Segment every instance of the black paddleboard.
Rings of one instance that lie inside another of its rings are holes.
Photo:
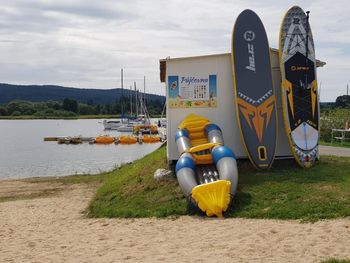
[[[241,136],[249,158],[256,168],[269,168],[274,160],[277,134],[277,121],[275,97],[275,93],[273,85],[270,58],[270,51],[267,36],[263,25],[256,13],[251,10],[244,10],[238,17],[235,23],[232,36],[232,53],[231,51],[236,110]]]
[[[281,25],[279,44],[279,54],[282,84],[282,90],[283,114],[285,122],[285,127],[290,146],[297,163],[303,167],[310,167],[314,164],[318,157],[318,153],[319,133],[320,129],[319,124],[319,100],[316,76],[316,62],[314,44],[310,26],[308,21],[308,17],[301,8],[296,5],[289,9],[285,15]]]

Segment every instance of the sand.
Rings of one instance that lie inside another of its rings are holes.
[[[21,197],[28,195],[29,199],[7,201],[0,203],[0,262],[165,262],[319,262],[324,259],[332,258],[350,258],[350,219],[328,220],[311,223],[300,223],[296,221],[237,219],[222,219],[185,216],[173,219],[90,219],[85,216],[84,212],[96,189],[85,185],[63,186],[59,184],[34,184],[18,181],[1,181],[0,186],[0,197],[8,195],[11,187],[13,191],[18,187]],[[46,187],[50,189],[50,194],[44,197],[32,195],[33,192],[44,191]]]

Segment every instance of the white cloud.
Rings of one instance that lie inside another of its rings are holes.
[[[111,88],[120,86],[120,68],[125,68],[125,88],[132,84],[135,79],[140,87],[146,74],[148,92],[164,94],[164,87],[159,80],[159,59],[169,56],[174,57],[230,52],[231,31],[236,17],[245,8],[253,9],[261,18],[268,34],[270,46],[277,47],[279,28],[284,14],[290,6],[296,4],[311,12],[310,21],[315,41],[317,58],[327,62],[326,66],[318,71],[319,82],[322,82],[321,101],[334,101],[337,96],[342,95],[348,79],[350,53],[347,49],[350,41],[350,23],[347,12],[347,1],[343,0],[334,3],[326,0],[312,1],[277,1],[237,0],[233,1],[215,0],[192,1],[182,0],[163,1],[159,0],[145,1],[138,0],[122,1],[103,0],[79,1],[63,0],[59,1],[47,0],[8,0],[0,6],[0,68],[0,82],[26,84],[53,84],[91,88]]]

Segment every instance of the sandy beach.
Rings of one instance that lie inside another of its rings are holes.
[[[350,219],[329,220],[312,223],[300,223],[296,221],[238,219],[224,219],[193,217],[187,216],[170,219],[88,219],[84,212],[95,191],[94,187],[83,185],[65,186],[53,183],[31,183],[20,181],[1,181],[0,197],[8,195],[12,190],[14,195],[35,195],[30,199],[7,201],[0,203],[0,262],[195,262],[319,262],[324,259],[333,258],[350,258]],[[47,190],[52,194],[42,197],[37,193]]]

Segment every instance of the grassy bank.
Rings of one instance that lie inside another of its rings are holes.
[[[119,169],[112,172],[103,185],[97,192],[96,196],[90,204],[89,209],[89,215],[92,217],[145,217],[154,216],[161,217],[175,215],[182,215],[187,213],[187,203],[175,179],[169,179],[164,181],[158,182],[153,179],[153,174],[157,168],[167,168],[167,162],[165,156],[166,147],[161,147],[160,149],[135,162],[123,166]]]
[[[231,217],[290,219],[298,219],[310,221],[329,218],[346,217],[350,216],[350,164],[350,158],[345,158],[322,156],[321,160],[313,169],[305,170],[298,167],[291,161],[276,162],[274,168],[269,171],[258,172],[252,169],[248,162],[239,162],[239,181],[238,190],[231,208],[224,216]],[[146,217],[155,216],[160,217],[190,214],[194,212],[188,205],[181,191],[175,178],[160,182],[156,182],[153,178],[153,174],[156,168],[167,168],[165,146],[142,159],[122,167],[110,173],[89,206],[89,216],[94,217]]]
[[[320,145],[328,146],[339,147],[343,147],[350,148],[350,143],[349,141],[345,141],[342,143],[339,141],[335,141],[335,139],[332,143],[330,142],[320,141]]]

